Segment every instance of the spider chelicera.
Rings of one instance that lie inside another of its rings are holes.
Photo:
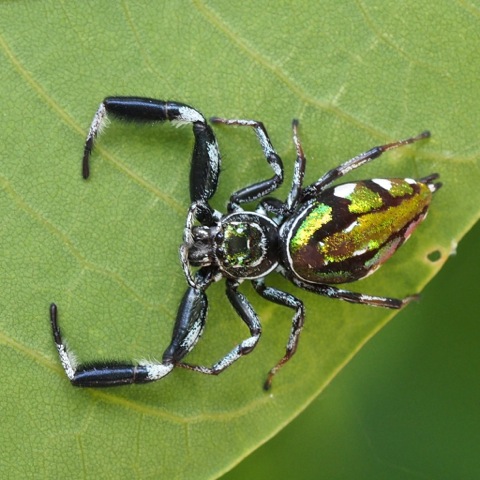
[[[284,177],[282,160],[273,147],[264,125],[260,121],[212,118],[211,123],[250,127],[255,131],[266,159],[273,172],[273,177],[245,187],[231,194],[226,215],[213,209],[208,202],[216,192],[220,168],[220,155],[215,135],[202,114],[192,107],[182,103],[135,97],[108,97],[100,105],[93,119],[86,141],[83,160],[83,178],[89,177],[89,161],[96,137],[108,117],[137,122],[165,122],[192,125],[195,140],[190,173],[190,202],[179,256],[188,286],[179,307],[170,344],[164,352],[161,362],[145,361],[139,363],[108,361],[78,364],[67,348],[59,329],[55,303],[49,307],[54,338],[63,368],[73,385],[83,387],[103,387],[155,381],[164,377],[177,366],[211,375],[219,374],[241,357],[251,352],[258,343],[262,330],[260,321],[248,299],[237,289],[244,280],[249,280],[258,294],[266,300],[291,308],[294,312],[285,354],[269,372],[263,388],[269,389],[275,374],[295,353],[304,323],[305,313],[303,302],[291,293],[266,285],[265,279],[271,272],[278,272],[296,286],[313,293],[350,302],[399,310],[413,299],[415,295],[400,299],[367,295],[339,288],[333,285],[356,281],[373,273],[403,244],[426,215],[433,194],[442,184],[434,182],[440,175],[432,174],[416,180],[410,178],[372,179],[331,186],[337,179],[392,149],[429,137],[428,131],[414,137],[375,147],[330,170],[311,185],[304,187],[303,183],[306,161],[298,134],[298,121],[293,121],[293,139],[297,155],[292,185],[286,201],[267,197],[280,186]],[[226,281],[226,295],[234,309],[249,329],[249,336],[212,366],[194,365],[184,362],[184,357],[192,350],[204,330],[207,314],[207,288],[223,277]],[[261,200],[254,212],[242,209],[242,204]]]

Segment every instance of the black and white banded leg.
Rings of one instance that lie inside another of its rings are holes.
[[[295,209],[302,198],[303,193],[302,188],[306,165],[306,160],[298,133],[299,120],[295,119],[292,122],[293,140],[296,151],[296,160],[294,166],[294,170],[291,189],[285,203],[275,198],[268,197],[262,200],[261,205],[263,209],[276,215],[283,216],[291,214]]]
[[[295,353],[297,349],[300,335],[304,325],[305,311],[303,302],[291,294],[272,287],[266,286],[263,279],[260,279],[251,281],[257,293],[265,299],[277,304],[285,306],[295,310],[292,320],[291,330],[286,348],[285,354],[273,368],[269,372],[266,380],[264,384],[264,389],[269,391],[274,376],[283,365],[288,362]]]
[[[257,315],[250,303],[242,293],[237,290],[239,284],[237,281],[227,280],[226,291],[227,297],[237,313],[247,326],[251,336],[244,340],[234,348],[226,355],[212,366],[210,367],[198,365],[194,365],[183,362],[176,362],[176,366],[182,367],[191,370],[210,375],[218,375],[240,358],[249,353],[255,348],[261,335],[261,325]]]
[[[190,176],[190,190],[191,202],[210,199],[216,191],[221,161],[217,140],[212,130],[201,113],[192,107],[182,103],[139,97],[107,97],[100,105],[94,117],[85,143],[82,167],[82,174],[85,179],[89,177],[90,171],[89,162],[96,138],[105,126],[108,118],[112,117],[121,120],[142,123],[163,122],[168,121],[176,125],[192,124],[195,139]]]
[[[425,131],[414,137],[375,147],[345,162],[341,165],[329,171],[325,174],[317,181],[304,189],[302,196],[303,201],[317,197],[336,180],[353,170],[358,168],[367,163],[377,158],[387,151],[422,140],[431,136],[429,131]]]
[[[163,364],[146,362],[144,363],[134,364],[126,362],[111,361],[103,362],[95,362],[84,364],[78,364],[74,355],[69,351],[63,338],[58,323],[58,319],[57,308],[55,304],[51,304],[50,309],[50,316],[53,335],[62,366],[72,385],[80,387],[105,387],[116,386],[135,383],[145,383],[156,380],[165,376],[173,369],[174,364]]]
[[[57,305],[51,304],[50,308],[50,317],[53,336],[61,362],[67,376],[72,384],[79,387],[104,387],[117,386],[138,383],[147,383],[161,379],[171,372],[175,366],[195,345],[201,336],[204,328],[208,305],[205,293],[201,290],[189,287],[185,293],[179,308],[171,342],[163,355],[162,362],[145,360],[136,364],[128,362],[107,361],[79,364],[74,356],[69,350],[62,336],[58,322]]]
[[[264,197],[274,191],[282,184],[284,175],[283,168],[283,164],[281,159],[274,149],[263,123],[253,120],[227,119],[216,117],[210,119],[212,123],[223,124],[233,126],[245,126],[253,128],[261,145],[265,157],[275,174],[271,178],[248,186],[232,194],[228,206],[228,211],[232,212],[238,209],[240,204],[254,201]]]
[[[373,296],[338,288],[331,285],[310,283],[294,277],[287,277],[297,286],[310,292],[326,296],[330,298],[337,299],[353,303],[386,308],[391,309],[400,309],[409,303],[414,300],[418,300],[419,296],[417,295],[411,295],[401,299],[389,297]]]

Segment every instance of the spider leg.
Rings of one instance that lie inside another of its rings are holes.
[[[331,285],[321,284],[315,284],[307,282],[292,276],[285,276],[289,279],[297,286],[305,290],[332,298],[346,301],[352,303],[361,304],[392,309],[400,309],[412,301],[420,298],[416,294],[400,299],[389,297],[373,296],[338,288]]]
[[[162,363],[169,365],[176,365],[185,355],[191,351],[198,341],[203,333],[208,307],[208,303],[206,295],[203,290],[197,288],[189,287],[185,293],[179,308],[175,324],[172,335],[172,339],[170,344],[165,351],[162,358]]]
[[[144,360],[136,364],[127,362],[107,361],[78,364],[73,354],[69,351],[63,338],[58,323],[57,306],[51,303],[50,314],[53,336],[62,365],[68,378],[74,386],[85,387],[103,387],[118,386],[136,383],[146,383],[158,380],[170,373],[175,366],[176,362],[181,360],[195,345],[203,332],[208,307],[207,298],[203,290],[189,287],[184,295],[179,308],[171,342],[163,355],[162,362]]]
[[[306,160],[298,133],[298,127],[299,123],[297,119],[292,120],[293,140],[296,150],[296,161],[294,167],[294,172],[291,189],[287,199],[286,206],[288,212],[294,210],[301,198],[303,181],[305,172]]]
[[[90,173],[89,162],[96,138],[106,124],[108,117],[141,123],[161,122],[168,121],[177,125],[192,124],[195,141],[190,176],[190,190],[191,202],[210,199],[215,193],[217,186],[221,160],[218,145],[214,133],[201,113],[188,105],[176,102],[137,97],[106,97],[100,105],[94,117],[85,143],[82,167],[83,178],[88,178]]]
[[[317,196],[339,178],[353,170],[377,158],[387,151],[422,140],[423,139],[430,137],[430,132],[425,131],[414,137],[375,147],[349,160],[337,167],[329,171],[325,174],[316,182],[305,188],[302,195],[302,201],[304,201]]]
[[[257,344],[261,334],[261,326],[258,317],[250,303],[243,294],[237,291],[239,283],[232,280],[227,280],[227,284],[226,293],[229,300],[239,316],[245,323],[249,329],[251,336],[244,340],[234,348],[226,355],[211,367],[209,367],[181,362],[176,362],[176,366],[199,372],[204,374],[213,375],[218,375],[231,365],[241,357],[251,352]]]
[[[262,122],[253,120],[227,119],[216,117],[210,119],[212,123],[221,123],[227,125],[252,127],[256,133],[266,159],[275,174],[269,179],[248,186],[232,194],[228,206],[228,211],[231,212],[239,208],[240,204],[254,201],[264,197],[276,189],[282,184],[284,174],[282,161],[273,147],[267,132]]]
[[[298,127],[299,123],[297,119],[292,120],[293,140],[296,151],[296,161],[294,166],[294,170],[292,184],[287,200],[283,202],[275,198],[268,197],[262,200],[261,204],[261,208],[276,215],[283,216],[290,214],[296,207],[301,200],[302,193],[302,188],[306,164],[306,160],[298,133]]]
[[[77,364],[75,357],[68,349],[65,342],[62,337],[58,322],[57,308],[55,304],[51,304],[50,309],[50,314],[52,330],[54,339],[61,362],[67,376],[72,384],[79,387],[104,387],[117,386],[135,383],[146,383],[162,377],[166,375],[173,369],[173,365],[167,364],[133,364],[126,362],[109,361],[103,362],[95,362],[84,364]],[[157,377],[151,376],[153,371]]]
[[[300,335],[304,325],[305,309],[302,301],[301,301],[291,294],[272,287],[266,286],[263,279],[253,280],[252,283],[257,293],[265,299],[275,303],[281,305],[294,309],[295,313],[292,319],[291,331],[287,345],[285,354],[273,368],[269,372],[266,380],[264,384],[264,389],[269,391],[274,376],[283,365],[288,362],[295,353],[297,349]]]

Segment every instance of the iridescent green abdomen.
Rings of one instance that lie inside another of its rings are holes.
[[[282,227],[281,236],[286,239],[283,246],[284,263],[303,279],[310,282],[332,284],[356,281],[372,273],[382,265],[408,238],[421,221],[425,218],[432,195],[429,185],[410,179],[375,179],[343,184],[324,191],[320,197],[303,205],[298,213]]]

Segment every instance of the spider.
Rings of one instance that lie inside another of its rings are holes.
[[[81,387],[104,387],[156,381],[166,376],[177,366],[210,375],[218,375],[243,356],[253,351],[261,336],[261,323],[249,300],[238,289],[242,281],[249,280],[258,294],[266,300],[293,309],[291,329],[284,355],[268,373],[263,387],[268,390],[276,373],[296,352],[305,317],[304,303],[293,294],[265,284],[266,276],[277,271],[300,289],[348,302],[399,310],[418,296],[413,295],[400,299],[362,294],[340,288],[334,285],[357,281],[373,273],[403,244],[425,217],[434,192],[440,188],[439,175],[435,173],[416,180],[410,178],[370,179],[331,186],[339,178],[377,158],[385,152],[430,137],[428,131],[406,139],[375,147],[330,170],[309,186],[303,187],[306,160],[298,134],[298,121],[293,119],[292,126],[296,156],[292,185],[285,202],[268,196],[282,184],[284,176],[282,160],[273,147],[264,125],[258,121],[213,117],[211,123],[252,128],[256,134],[265,158],[274,173],[272,177],[247,186],[233,193],[230,197],[225,214],[213,209],[209,203],[217,188],[221,160],[218,145],[212,129],[199,111],[183,103],[136,97],[107,97],[100,105],[94,117],[85,143],[82,174],[85,179],[89,177],[89,162],[95,139],[109,117],[136,122],[170,122],[174,124],[192,124],[195,139],[190,174],[190,206],[187,213],[180,258],[188,287],[180,303],[170,343],[163,354],[162,361],[123,362],[109,361],[78,364],[67,348],[60,331],[55,303],[49,307],[54,340],[65,372],[73,385]],[[184,361],[184,357],[194,348],[205,327],[208,305],[206,291],[209,286],[224,278],[226,282],[226,296],[238,315],[248,328],[250,335],[212,366],[193,365]],[[259,201],[255,211],[243,210],[242,204]]]

